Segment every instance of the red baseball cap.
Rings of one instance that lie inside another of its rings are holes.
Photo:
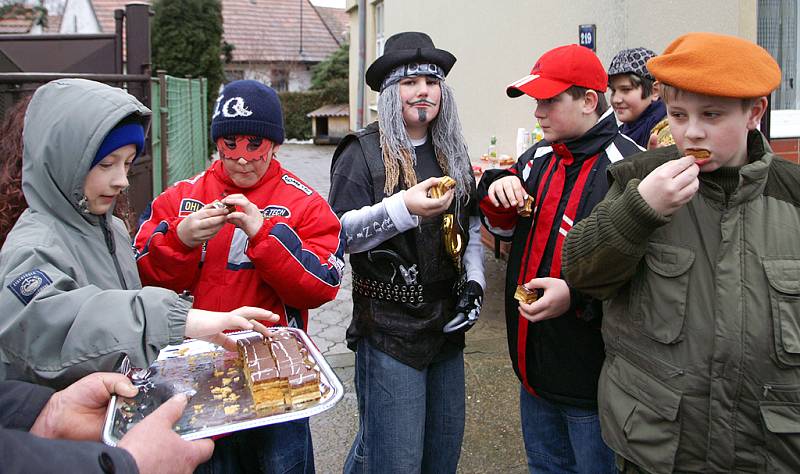
[[[578,86],[602,92],[607,91],[608,77],[604,68],[598,57],[590,49],[574,44],[555,48],[543,54],[532,68],[530,74],[508,85],[506,91],[507,95],[513,98],[526,94],[536,99],[549,99],[563,92],[572,86]]]

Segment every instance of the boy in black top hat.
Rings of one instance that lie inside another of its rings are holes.
[[[359,402],[360,428],[345,464],[344,472],[456,472],[463,435],[465,410],[463,353],[464,333],[478,318],[484,287],[482,250],[473,195],[475,186],[452,91],[443,81],[456,59],[451,53],[436,48],[425,33],[403,32],[387,39],[384,55],[376,60],[366,73],[367,84],[380,94],[378,106],[379,121],[343,139],[333,157],[330,202],[341,221],[353,270],[353,319],[347,333],[348,346],[356,352],[356,388]],[[446,174],[456,183],[439,197],[437,189]]]

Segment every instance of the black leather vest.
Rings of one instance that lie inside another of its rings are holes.
[[[406,277],[410,268],[416,269],[416,286],[444,288],[435,299],[426,299],[423,303],[395,302],[353,293],[353,320],[347,332],[348,345],[353,351],[359,338],[367,336],[373,345],[407,365],[420,369],[428,365],[438,354],[447,340],[462,349],[464,344],[463,335],[445,335],[442,331],[443,326],[453,315],[457,287],[461,276],[459,270],[445,250],[442,238],[442,215],[431,218],[420,218],[419,226],[393,237],[369,251],[349,255],[354,276],[389,284],[408,285]],[[362,130],[347,136],[338,146],[333,158],[334,165],[343,150],[355,140],[359,142],[364,153],[372,180],[375,204],[384,199],[385,170],[380,148],[377,122]],[[450,211],[457,209],[465,248],[468,242],[469,214],[466,202],[454,203]],[[475,195],[473,181],[470,187],[471,196]]]

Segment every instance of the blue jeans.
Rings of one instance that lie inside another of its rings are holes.
[[[377,349],[362,338],[357,345],[355,382],[359,408],[359,430],[344,465],[344,472],[348,474],[363,473],[454,473],[457,467],[464,433],[465,409],[464,364],[462,351],[445,360],[431,364],[423,370],[418,370],[404,364]]]
[[[522,386],[520,396],[520,408],[522,429],[528,464],[530,473],[589,473],[593,474],[616,473],[614,454],[605,444],[601,437],[598,411],[551,402],[532,395]]]
[[[241,473],[254,474],[258,473],[269,474],[315,474],[312,441],[308,418],[237,432],[216,440],[212,459],[196,467],[195,474],[216,474]]]

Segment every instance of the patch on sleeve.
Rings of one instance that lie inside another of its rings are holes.
[[[282,176],[282,180],[287,184],[295,187],[307,195],[312,195],[312,190],[298,180],[287,174]]]
[[[194,212],[198,211],[204,207],[203,203],[197,200],[188,198],[185,198],[181,201],[178,213],[178,217],[186,217],[190,214]]]
[[[283,206],[275,205],[268,205],[265,209],[261,211],[262,215],[267,219],[272,217],[281,216],[287,218],[291,217],[291,213],[289,209]]]
[[[44,288],[52,284],[52,280],[42,271],[38,269],[34,269],[18,277],[10,283],[7,287],[25,306]]]

